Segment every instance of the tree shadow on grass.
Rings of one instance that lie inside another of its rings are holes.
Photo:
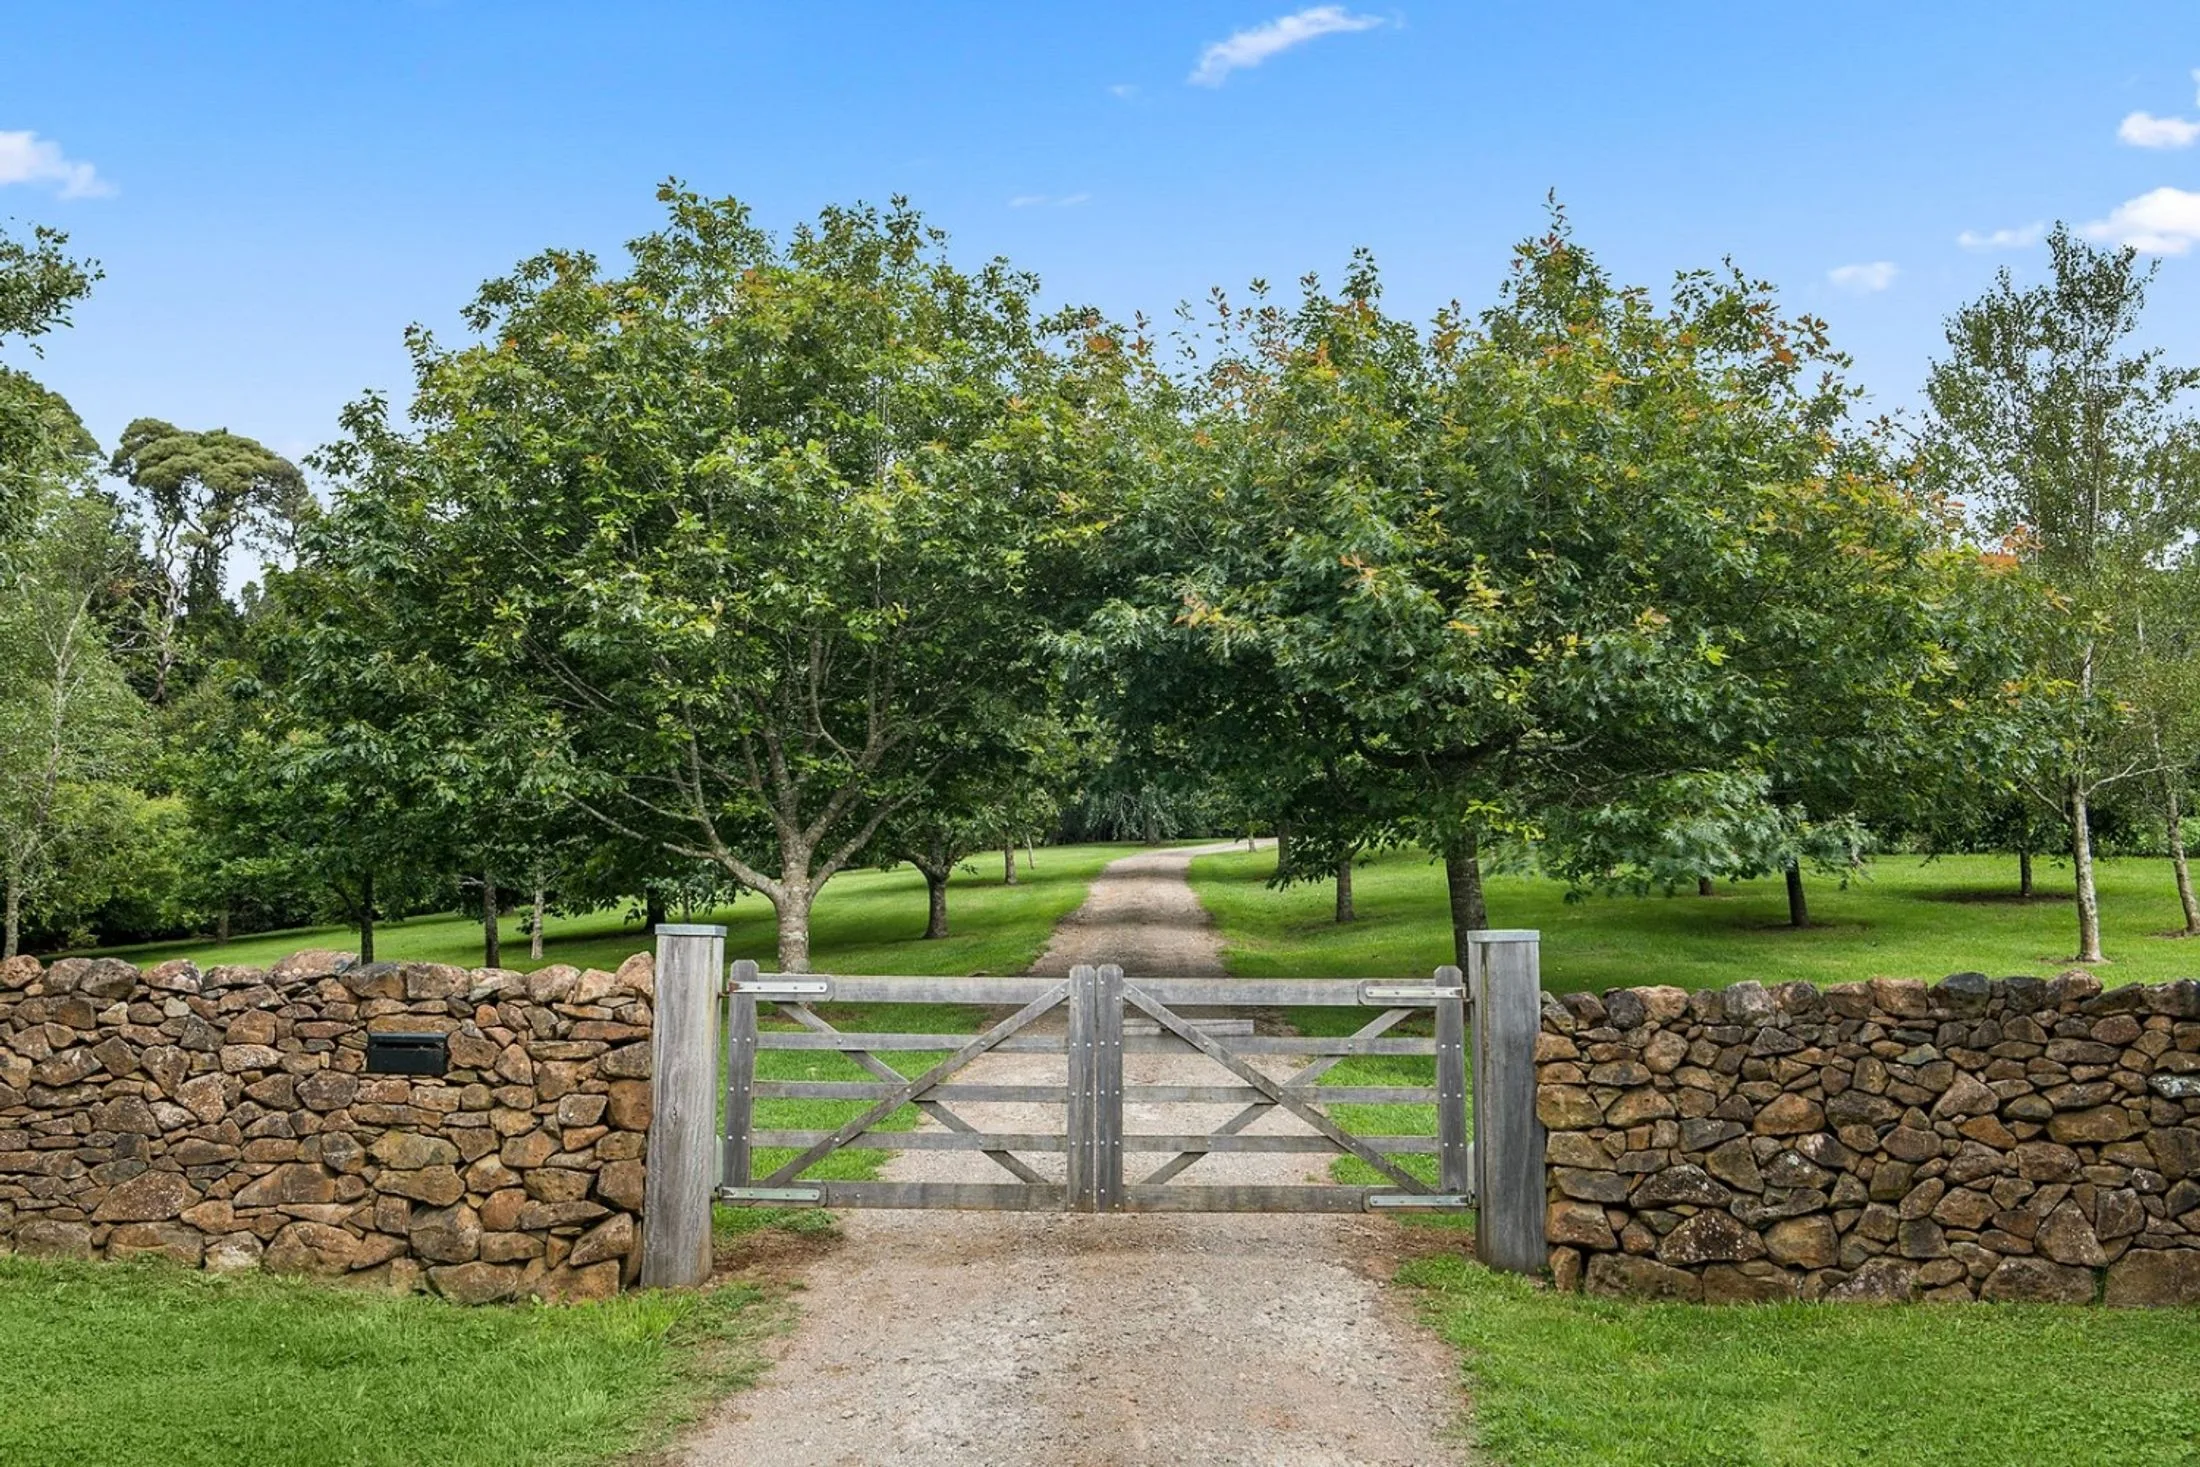
[[[1917,891],[1914,895],[1917,900],[1962,904],[2027,906],[2071,905],[2074,901],[2073,893],[2035,891],[2030,897],[2011,891],[1974,888],[1942,888]]]

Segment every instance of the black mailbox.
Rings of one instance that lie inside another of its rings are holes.
[[[444,1075],[448,1068],[448,1036],[441,1033],[371,1033],[368,1037],[366,1068],[367,1073],[395,1074]]]

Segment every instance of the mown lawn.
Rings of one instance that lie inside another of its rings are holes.
[[[1489,1461],[1510,1467],[1828,1467],[1832,1464],[1899,1464],[1903,1467],[2113,1467],[2200,1462],[2200,1312],[1999,1305],[1878,1307],[1840,1304],[1727,1307],[1634,1304],[1554,1294],[1448,1256],[1409,1263],[1400,1281],[1423,1290],[1430,1320],[1463,1354],[1476,1441]]]
[[[1800,978],[1823,983],[1887,976],[1935,979],[1956,971],[2049,976],[2069,966],[2076,930],[2067,866],[2036,862],[2040,898],[2017,902],[2014,858],[1887,856],[1844,888],[1830,877],[1808,878],[1812,927],[1789,928],[1780,880],[1720,884],[1715,896],[1598,897],[1568,902],[1562,882],[1531,876],[1496,876],[1487,885],[1492,925],[1541,929],[1543,984],[1554,992],[1657,983],[1704,989],[1754,978],[1768,983]],[[1222,930],[1230,972],[1240,976],[1420,976],[1452,958],[1443,870],[1419,851],[1386,852],[1357,870],[1358,922],[1337,926],[1329,884],[1269,890],[1273,852],[1219,854],[1195,860],[1191,881]],[[2090,970],[2108,985],[2200,975],[2200,943],[2162,935],[2183,925],[2167,860],[2116,858],[2099,863],[2105,963]]]
[[[860,974],[903,972],[939,975],[1020,973],[1038,957],[1055,923],[1082,902],[1086,888],[1102,865],[1139,847],[1098,844],[1039,848],[1035,869],[1020,868],[1016,886],[1005,885],[999,852],[983,853],[950,881],[950,937],[925,942],[926,894],[923,878],[911,867],[844,872],[827,885],[813,911],[813,965],[820,970]],[[506,918],[500,928],[504,965],[524,971],[553,962],[608,969],[653,941],[639,920],[629,923],[616,911],[548,919],[544,959],[531,961],[522,917]],[[143,965],[181,956],[202,964],[265,964],[301,948],[355,948],[355,930],[338,926],[259,933],[225,944],[201,941],[108,948],[103,952]],[[478,918],[422,916],[377,925],[377,958],[478,966],[482,961],[482,935]],[[776,934],[772,909],[762,897],[745,896],[729,908],[679,919],[728,925],[728,958],[750,958],[774,966]]]
[[[570,1467],[611,1461],[658,1442],[720,1394],[747,1383],[760,1365],[754,1342],[776,1324],[780,1311],[754,1289],[736,1286],[679,1293],[639,1292],[594,1305],[463,1308],[425,1296],[396,1297],[261,1276],[219,1277],[153,1262],[87,1264],[0,1257],[0,1467],[238,1467],[513,1467]]]

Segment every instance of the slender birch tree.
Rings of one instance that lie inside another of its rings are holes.
[[[2133,780],[2158,784],[2169,799],[2168,760],[2142,718],[2135,729],[2119,678],[2143,662],[2138,644],[2149,579],[2168,568],[2195,522],[2194,429],[2182,406],[2200,371],[2166,365],[2163,352],[2134,344],[2154,269],[2139,263],[2134,249],[2094,247],[2060,226],[2049,237],[2050,278],[2022,289],[2004,269],[1991,290],[1947,322],[1948,355],[1934,364],[1926,387],[1931,414],[1921,436],[1920,462],[1943,492],[1966,503],[1987,532],[2005,540],[2059,603],[2045,642],[2050,665],[2067,691],[2051,748],[2032,790],[2066,820],[2074,876],[2079,962],[2103,962],[2094,862],[2093,807],[2104,793]]]

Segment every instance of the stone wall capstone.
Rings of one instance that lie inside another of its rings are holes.
[[[2048,980],[1961,973],[1935,984],[1887,979],[1830,986],[1743,983],[1717,992],[1648,987],[1544,997],[1538,1049],[1538,1116],[1547,1130],[1549,1265],[1558,1288],[1604,1294],[1730,1302],[1799,1298],[2200,1304],[2200,981],[2104,989],[2083,972]]]
[[[167,962],[143,971],[116,959],[12,960],[0,965],[0,1249],[92,1258],[156,1254],[212,1270],[269,1269],[409,1290],[423,1286],[459,1302],[604,1297],[632,1280],[638,1267],[651,1075],[652,958],[639,953],[612,972],[553,966],[530,973],[418,963],[359,964],[350,953],[299,952],[264,970]],[[366,1074],[369,1033],[433,1031],[447,1035],[449,1070],[444,1076]]]

